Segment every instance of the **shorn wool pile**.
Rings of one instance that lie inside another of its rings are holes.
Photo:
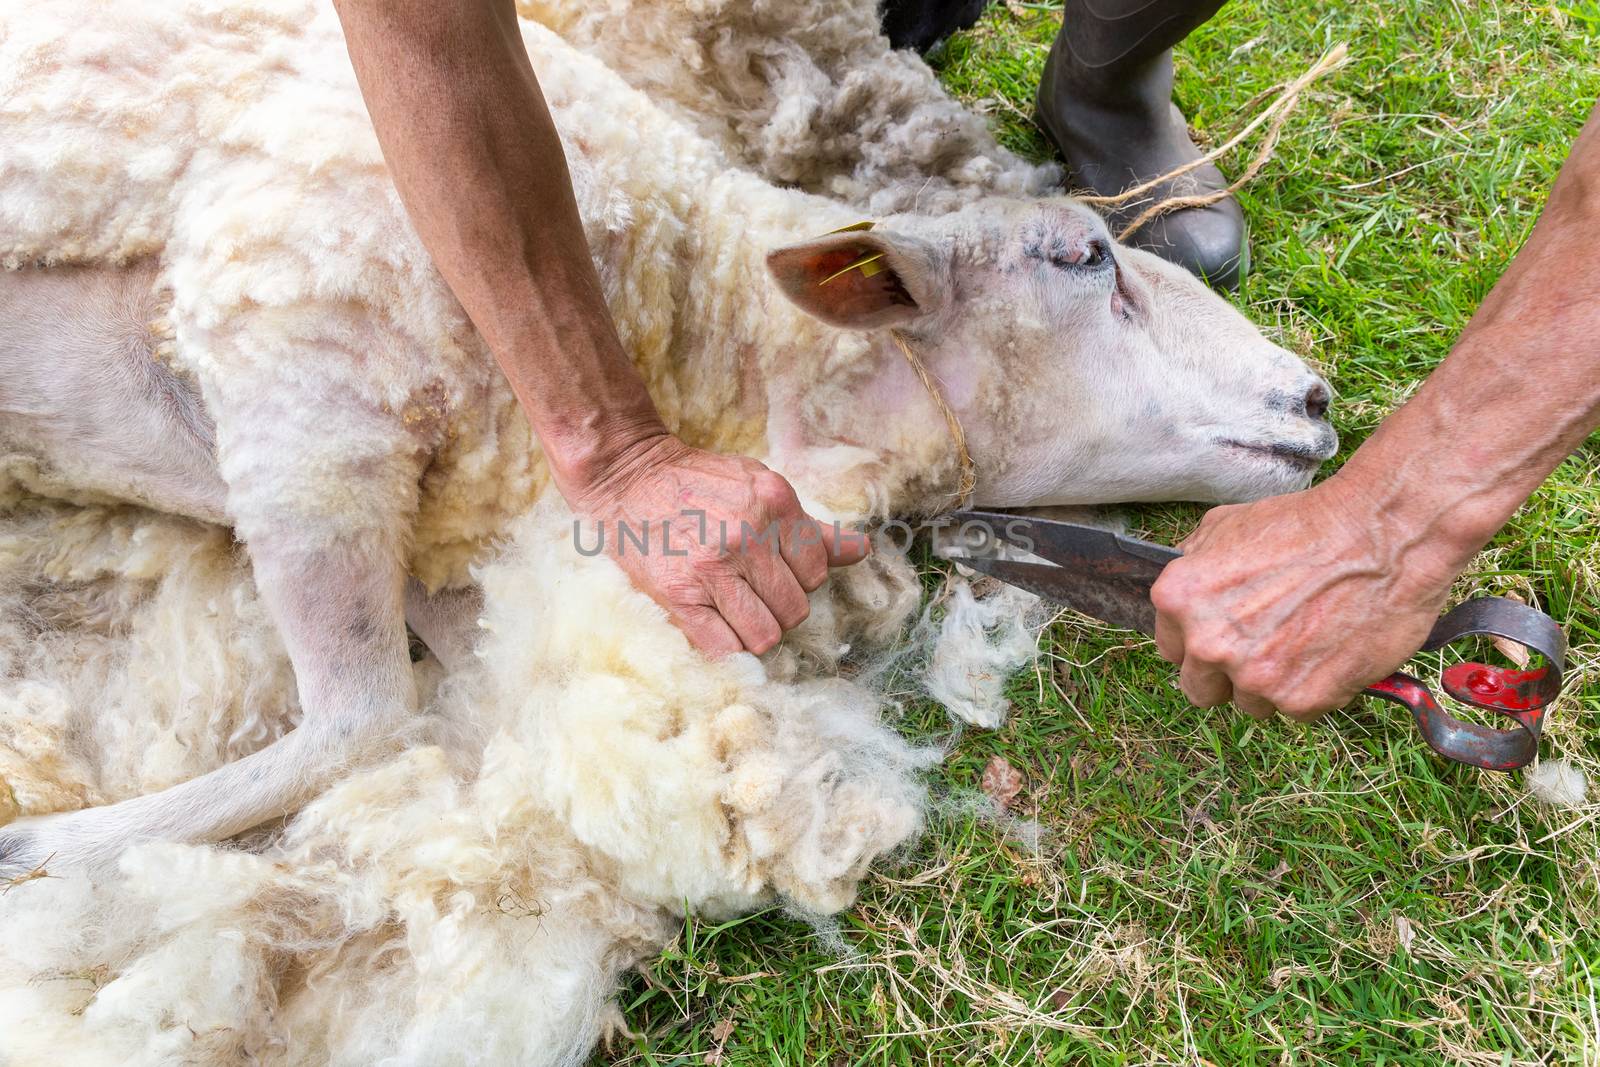
[[[0,847],[43,848],[0,899],[0,1063],[570,1063],[618,1019],[610,1001],[619,973],[670,940],[684,912],[731,916],[776,899],[815,915],[845,907],[871,862],[916,835],[935,750],[902,740],[872,687],[840,678],[840,662],[890,647],[917,609],[920,590],[907,563],[887,552],[833,577],[804,624],[768,657],[705,661],[607,559],[583,557],[516,405],[403,219],[362,106],[331,8],[293,0],[128,5],[77,0],[0,12],[0,259],[12,270],[110,269],[136,296],[130,338],[204,397],[227,498],[187,483],[189,519],[138,508],[102,477],[110,445],[84,448],[81,468],[0,447],[0,823]],[[1217,445],[1187,427],[1332,445],[1325,422],[1287,409],[1315,378],[1182,272],[1111,244],[1081,206],[986,198],[1036,187],[983,162],[993,145],[907,57],[908,78],[980,146],[967,170],[915,157],[903,168],[863,141],[807,178],[800,134],[750,155],[774,117],[734,118],[720,149],[544,27],[523,32],[569,152],[579,202],[619,329],[668,421],[694,443],[760,456],[792,478],[814,511],[847,519],[934,511],[958,473],[943,421],[886,336],[821,321],[794,253],[767,268],[766,251],[859,219],[858,209],[773,186],[730,165],[724,152],[866,204],[899,203],[906,175],[928,165],[944,200],[873,235],[823,239],[828,255],[856,256],[854,241],[878,241],[934,321],[915,335],[968,430],[984,502],[997,505],[1188,497],[1236,499],[1303,485],[1310,472]],[[274,546],[292,556],[313,533],[398,560],[431,591],[482,586],[478,642],[468,655],[428,655],[412,668],[420,709],[297,814],[224,846],[142,840],[102,867],[58,863],[36,818],[147,796],[304,735],[295,674],[258,590]],[[996,722],[1000,676],[1028,652],[1013,620],[962,595],[931,661],[929,689],[973,721]],[[14,383],[35,367],[11,333],[0,357]],[[80,320],[33,323],[21,301],[7,330],[72,331]],[[85,435],[118,430],[112,417],[60,430]]]
[[[730,916],[781,896],[796,908],[825,914],[848,904],[869,861],[916,832],[923,793],[916,773],[938,755],[906,744],[882,724],[874,693],[841,681],[778,683],[750,656],[706,663],[611,564],[574,557],[564,516],[535,514],[516,526],[513,547],[481,574],[488,595],[476,669],[455,673],[430,699],[415,742],[390,762],[351,777],[303,811],[258,852],[152,843],[128,850],[114,878],[40,877],[11,889],[0,908],[0,1048],[12,1063],[375,1063],[562,1063],[580,1059],[614,1016],[608,1006],[619,971],[664,945],[683,910]],[[125,512],[43,509],[7,528],[3,667],[10,684],[0,706],[5,774],[25,810],[71,807],[146,791],[207,770],[285,730],[294,712],[294,686],[238,556],[217,531]],[[66,584],[48,603],[28,599],[27,575],[44,572]],[[890,581],[880,605],[915,603]]]

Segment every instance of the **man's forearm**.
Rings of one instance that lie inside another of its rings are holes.
[[[432,259],[495,356],[542,442],[558,487],[575,509],[597,521],[660,529],[695,514],[712,529],[787,530],[777,552],[759,542],[724,544],[678,529],[679,551],[626,553],[613,537],[614,556],[638,588],[662,606],[696,646],[709,653],[765,652],[809,613],[808,594],[825,582],[829,566],[850,564],[864,555],[864,543],[839,545],[826,535],[801,543],[794,527],[809,521],[788,482],[756,461],[694,449],[668,433],[616,335],[584,235],[560,142],[522,44],[512,0],[336,0],[352,60],[391,176]]]
[[[1380,530],[1390,533],[1402,554],[1412,548],[1456,555],[1461,563],[1487,541],[1563,459],[1600,425],[1600,240],[1600,111],[1598,107],[1575,143],[1531,237],[1480,308],[1450,354],[1411,400],[1385,421],[1326,487],[1346,492]]]
[[[580,491],[613,457],[666,432],[646,391],[616,337],[582,228],[561,145],[520,38],[512,0],[336,0],[355,70],[394,182],[433,260],[494,354],[543,443],[563,492]]]

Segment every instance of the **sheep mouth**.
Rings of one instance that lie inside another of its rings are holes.
[[[1326,449],[1312,444],[1257,442],[1244,442],[1233,440],[1221,441],[1224,446],[1275,459],[1306,470],[1315,470],[1331,455]]]

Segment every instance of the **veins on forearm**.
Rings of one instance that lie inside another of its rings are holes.
[[[1534,232],[1473,318],[1454,349],[1413,398],[1387,420],[1332,481],[1352,489],[1373,508],[1374,522],[1392,529],[1390,536],[1406,542],[1444,542],[1460,555],[1480,548],[1552,471],[1600,422],[1600,250],[1591,237],[1600,227],[1600,112],[1597,108],[1575,144]]]
[[[523,46],[510,0],[438,4],[408,0],[339,0],[349,50],[392,176],[428,252],[506,374],[556,469],[563,491],[573,488],[573,469],[596,465],[612,438],[611,429],[659,422],[653,404],[617,337],[587,245],[562,146]]]

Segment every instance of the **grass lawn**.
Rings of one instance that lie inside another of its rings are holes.
[[[805,925],[774,911],[720,928],[692,926],[669,955],[624,991],[623,1006],[646,1038],[612,1048],[602,1062],[742,1064],[1091,1063],[1600,1064],[1600,804],[1574,813],[1536,804],[1511,777],[1449,765],[1430,755],[1399,708],[1369,700],[1310,728],[1253,724],[1228,710],[1192,710],[1150,643],[1060,618],[1045,631],[1038,667],[1014,682],[1015,714],[1002,730],[965,732],[934,784],[945,799],[914,855],[871,879],[839,928],[848,951],[832,952]],[[1529,231],[1568,146],[1600,92],[1600,6],[1592,0],[1550,6],[1494,0],[1329,4],[1235,0],[1179,50],[1176,95],[1201,139],[1218,144],[1335,42],[1349,41],[1351,63],[1308,89],[1271,163],[1240,196],[1252,229],[1253,273],[1237,300],[1254,319],[1325,368],[1339,395],[1334,418],[1350,449],[1435,365]],[[1462,580],[1460,591],[1518,592],[1565,621],[1573,646],[1574,680],[1553,711],[1544,751],[1599,769],[1600,677],[1600,442],[1592,440],[1531,502]],[[1047,148],[1029,121],[1034,84],[1061,14],[1051,4],[1010,2],[935,57],[948,86],[989,117],[1010,147],[1041,157]],[[1017,808],[1048,831],[1033,850],[967,805],[991,756],[1001,755],[1026,775]],[[1138,511],[1132,521],[1159,539],[1177,539],[1199,512],[1176,507]],[[948,734],[942,712],[909,701],[907,730]]]

